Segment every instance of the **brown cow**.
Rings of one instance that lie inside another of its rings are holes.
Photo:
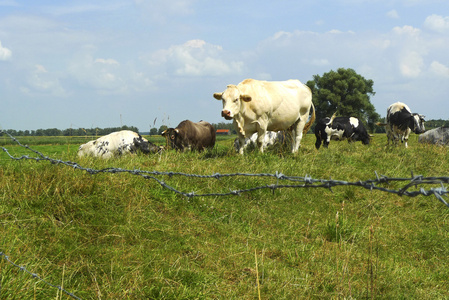
[[[211,149],[215,146],[216,133],[215,129],[210,123],[203,121],[197,122],[199,123],[194,123],[189,120],[184,120],[175,128],[169,128],[162,133],[162,136],[166,137],[167,142],[167,146],[177,150],[186,150],[184,149],[203,151],[206,147]]]

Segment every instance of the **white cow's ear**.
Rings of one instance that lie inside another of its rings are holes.
[[[222,100],[222,94],[224,93],[214,93],[213,95],[215,99],[220,100]]]
[[[240,95],[240,100],[242,100],[246,102],[250,102],[252,100],[251,96],[247,95]]]

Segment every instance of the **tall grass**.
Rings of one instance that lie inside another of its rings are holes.
[[[53,284],[62,286],[82,299],[258,299],[286,299],[330,298],[411,299],[449,298],[448,278],[449,274],[447,250],[449,246],[448,209],[433,197],[404,197],[347,186],[324,189],[284,189],[272,191],[264,190],[228,197],[204,197],[188,199],[161,187],[157,182],[126,174],[104,174],[92,175],[60,165],[31,161],[13,161],[0,153],[0,249],[14,261]],[[75,154],[79,144],[37,145],[32,147],[55,158],[77,161],[80,165],[99,169],[109,167],[204,174],[244,172],[249,173],[275,173],[353,181],[375,178],[374,171],[392,177],[409,177],[412,172],[426,176],[449,176],[447,168],[448,156],[446,148],[418,144],[414,135],[409,143],[409,149],[386,147],[385,135],[376,135],[371,145],[365,146],[358,143],[334,142],[326,149],[314,150],[314,136],[307,135],[297,156],[278,149],[262,154],[256,150],[239,157],[232,148],[233,139],[221,138],[213,151],[201,153],[178,153],[170,150],[160,155],[136,155],[104,161],[90,158],[78,159]],[[0,299],[61,299],[68,298],[57,289],[48,286],[0,259]],[[206,193],[227,191],[274,183],[276,179],[239,177],[215,179],[198,179],[173,176],[162,178],[166,183],[186,192]],[[14,146],[6,146],[12,153],[23,154],[24,150]],[[401,188],[399,183],[391,183],[390,188]]]

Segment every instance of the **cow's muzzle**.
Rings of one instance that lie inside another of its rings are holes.
[[[222,116],[223,117],[227,120],[232,120],[231,113],[231,112],[227,110],[223,110],[221,114]]]

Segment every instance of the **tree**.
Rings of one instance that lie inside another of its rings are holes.
[[[152,135],[157,135],[158,133],[158,132],[157,128],[153,127],[152,129],[151,127],[149,134]]]
[[[169,128],[165,125],[161,125],[158,131],[158,134],[161,135],[163,131],[164,131]]]
[[[370,95],[375,95],[373,88],[373,81],[366,79],[357,73],[352,69],[339,68],[336,72],[332,70],[322,76],[314,75],[312,80],[308,81],[307,85],[312,91],[313,97],[313,101],[316,111],[317,120],[326,117],[330,117],[335,113],[339,116],[348,116],[357,117],[365,122],[370,131],[374,130],[375,123],[380,119],[380,115],[376,112],[374,107],[370,101]]]

